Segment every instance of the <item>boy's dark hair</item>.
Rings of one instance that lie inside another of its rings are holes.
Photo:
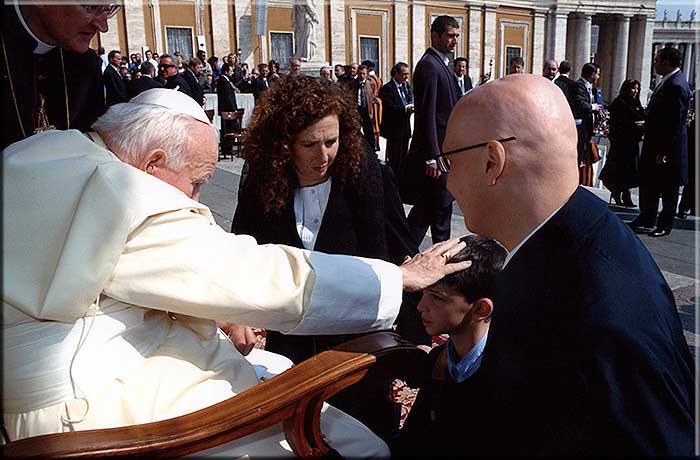
[[[470,235],[460,239],[466,243],[466,247],[450,258],[449,263],[454,263],[471,260],[472,264],[469,268],[446,276],[436,284],[447,286],[455,290],[471,303],[480,298],[492,298],[494,294],[494,282],[497,274],[503,267],[507,254],[505,248],[495,240],[475,235]]]
[[[463,62],[468,65],[468,60],[464,57],[458,57],[454,60],[453,65],[454,66],[456,66],[459,62]]]
[[[525,64],[523,58],[519,56],[514,56],[510,61],[509,65],[513,65],[514,64],[524,66]]]

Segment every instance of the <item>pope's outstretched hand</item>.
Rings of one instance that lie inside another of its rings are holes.
[[[405,290],[410,291],[419,291],[428,287],[434,284],[447,275],[469,268],[473,262],[467,261],[449,264],[447,263],[451,256],[455,254],[465,247],[465,244],[458,239],[452,239],[447,241],[441,242],[433,245],[424,251],[412,257],[406,256],[403,263],[400,267],[403,277],[403,285]]]

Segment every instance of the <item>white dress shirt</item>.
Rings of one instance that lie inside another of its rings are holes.
[[[332,179],[330,178],[324,182],[316,185],[296,189],[294,195],[294,208],[296,220],[296,228],[305,249],[313,250],[328,202],[331,189]]]

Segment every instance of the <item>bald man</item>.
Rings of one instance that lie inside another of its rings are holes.
[[[445,157],[452,161],[447,187],[458,202],[469,230],[499,240],[510,252],[496,286],[493,317],[480,370],[463,389],[464,401],[454,403],[454,414],[436,414],[445,421],[444,431],[447,452],[477,454],[693,455],[693,417],[694,367],[677,313],[673,295],[650,254],[627,226],[607,209],[608,205],[578,185],[576,127],[563,92],[538,75],[511,75],[477,88],[462,98],[451,114],[444,144],[439,166],[446,166]]]

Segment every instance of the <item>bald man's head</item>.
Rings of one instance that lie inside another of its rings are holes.
[[[515,227],[529,227],[529,216],[536,217],[549,209],[549,214],[563,204],[578,186],[577,156],[577,132],[570,108],[561,90],[540,76],[525,74],[513,74],[476,88],[461,99],[452,111],[442,151],[449,151],[487,142],[486,146],[450,155],[452,166],[447,186],[458,202],[465,215],[465,222],[469,229],[485,236],[508,239],[509,235],[500,235],[501,230],[515,222]],[[516,137],[513,141],[497,142],[510,137]],[[506,241],[500,240],[510,249]]]

